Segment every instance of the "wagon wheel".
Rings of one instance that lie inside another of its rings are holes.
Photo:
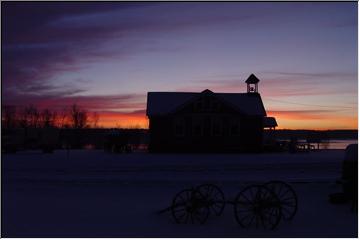
[[[209,207],[207,206],[205,197],[201,193],[196,190],[192,189],[185,189],[176,194],[172,202],[171,211],[176,223],[184,223],[182,224],[191,223],[199,223],[203,224],[207,219],[209,215]]]
[[[222,213],[224,209],[225,205],[225,199],[224,194],[221,189],[217,186],[213,184],[202,184],[195,189],[200,192],[205,198],[208,206],[210,210],[210,212],[214,213],[216,216],[220,216]]]
[[[234,209],[236,221],[243,227],[246,228],[255,225],[257,229],[260,225],[266,229],[274,229],[279,223],[281,216],[281,209],[279,201],[274,193],[266,187],[258,185],[253,185],[247,187],[238,194],[234,202]]]
[[[265,186],[271,190],[278,198],[280,202],[282,210],[282,216],[284,220],[291,220],[295,215],[297,211],[297,197],[296,193],[290,185],[284,182],[280,181],[271,181],[265,184]]]

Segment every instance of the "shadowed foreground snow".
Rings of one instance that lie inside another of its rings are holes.
[[[328,202],[328,194],[340,191],[341,187],[334,183],[340,174],[344,151],[340,150],[330,150],[310,153],[294,154],[283,153],[277,154],[210,154],[175,155],[165,154],[106,154],[101,151],[72,150],[67,158],[67,151],[57,151],[53,154],[42,154],[38,152],[22,152],[12,155],[3,155],[2,162],[3,166],[2,231],[3,237],[357,237],[357,214],[350,210],[350,205],[333,205]],[[240,190],[249,184],[265,182],[269,180],[283,180],[291,183],[297,193],[299,200],[298,213],[291,222],[281,222],[276,230],[243,229],[235,222],[232,205],[227,205],[221,217],[211,216],[204,225],[179,225],[174,223],[170,213],[159,215],[154,212],[168,206],[176,193],[184,188],[203,183],[214,183],[222,187],[227,199],[232,200]]]

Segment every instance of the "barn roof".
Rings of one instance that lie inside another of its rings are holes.
[[[202,94],[214,94],[214,96],[219,98],[228,103],[236,108],[241,112],[248,115],[253,115],[266,116],[266,114],[260,94],[254,93],[214,93],[209,90],[206,90],[201,93],[187,92],[148,92],[147,99],[147,112],[146,112],[148,116],[165,115],[170,113],[178,107],[194,99],[194,100]]]
[[[273,117],[265,117],[264,116],[263,121],[264,128],[270,128],[277,127],[278,125],[276,119]]]

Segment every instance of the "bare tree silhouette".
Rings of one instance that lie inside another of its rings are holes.
[[[20,127],[27,128],[37,128],[39,127],[40,119],[40,115],[38,110],[34,105],[30,105],[25,107],[19,112],[18,117]]]
[[[5,105],[2,108],[2,124],[3,128],[7,129],[12,128],[14,128],[16,125],[16,108],[15,106]]]
[[[69,115],[70,119],[70,124],[72,128],[80,129],[89,127],[88,126],[88,119],[89,121],[88,112],[84,109],[80,108],[78,105],[74,104],[73,104],[70,109]]]
[[[56,120],[57,116],[57,112],[56,111],[52,111],[49,109],[45,109],[40,113],[40,117],[41,127],[45,128],[54,127],[55,127]]]
[[[97,128],[98,126],[99,118],[99,114],[97,112],[93,112],[91,118],[92,126],[93,128]]]

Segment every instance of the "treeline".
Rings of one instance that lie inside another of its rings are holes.
[[[2,128],[6,129],[23,128],[72,128],[77,129],[94,128],[98,128],[99,116],[96,112],[91,113],[77,105],[78,104],[74,104],[69,107],[65,108],[61,111],[52,110],[48,108],[40,110],[35,105],[30,105],[23,107],[19,107],[7,105],[2,105],[2,114],[1,118],[2,124]]]

